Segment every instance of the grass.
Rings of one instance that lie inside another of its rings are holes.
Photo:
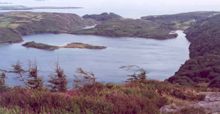
[[[18,108],[10,109],[4,108],[0,108],[0,114],[18,114],[22,111]]]
[[[0,22],[0,28],[5,28],[9,26],[10,24],[10,22]]]
[[[11,12],[7,14],[4,14],[4,16],[1,16],[0,19],[0,28],[8,28],[15,29],[21,25],[21,24],[30,23],[31,21],[36,22],[34,21],[39,21],[43,19],[43,15],[42,14],[38,14],[26,13],[28,12],[24,13],[15,13]]]
[[[18,112],[21,113],[21,112],[31,114],[94,114],[160,114],[159,109],[163,106],[170,103],[175,102],[174,98],[180,100],[188,101],[192,102],[201,99],[201,96],[197,95],[193,90],[191,91],[187,88],[174,85],[165,82],[151,81],[145,81],[143,82],[129,82],[125,84],[119,85],[113,84],[109,84],[95,83],[91,85],[85,85],[84,87],[77,89],[69,90],[65,92],[51,92],[46,89],[41,90],[37,90],[21,88],[12,88],[0,94],[0,107],[5,107],[0,110],[1,111],[7,114],[13,114]],[[187,89],[188,91],[183,91]]]

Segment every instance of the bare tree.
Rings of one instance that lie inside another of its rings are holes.
[[[88,85],[92,85],[96,83],[96,78],[94,74],[90,72],[88,72],[82,69],[83,68],[78,68],[75,75],[73,76],[75,77],[74,82],[74,87],[77,88],[84,87],[82,86]]]
[[[127,82],[141,81],[145,81],[147,79],[147,75],[146,70],[138,66],[134,65],[129,65],[131,66],[123,66],[119,68],[122,69],[123,69],[127,71],[131,72],[133,73],[128,75],[129,79],[128,77]]]

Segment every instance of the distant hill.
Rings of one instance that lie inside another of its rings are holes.
[[[156,39],[167,39],[174,38],[178,35],[176,34],[170,34],[172,30],[168,28],[165,26],[155,23],[151,21],[144,20],[138,19],[115,19],[111,20],[108,20],[101,23],[95,26],[94,28],[77,31],[75,34],[81,34],[98,35],[112,37],[135,37]]]
[[[147,16],[141,17],[141,19],[148,20],[158,23],[170,25],[171,28],[176,29],[180,29],[184,30],[191,26],[193,24],[197,21],[205,19],[209,17],[215,16],[216,15],[220,13],[218,12],[204,11],[200,11],[198,12],[193,12],[183,13],[168,15],[161,15]]]
[[[105,21],[115,19],[121,19],[122,17],[121,16],[114,13],[104,13],[100,14],[96,14],[88,15],[88,14],[83,16],[84,19],[93,19],[97,21]]]
[[[171,31],[180,29],[184,30],[193,25],[197,21],[212,17],[213,16],[218,14],[218,12],[196,12],[177,14],[173,15],[151,16],[142,17],[142,19],[130,19],[124,18],[116,14],[112,13],[106,13],[90,15],[86,15],[82,17],[75,14],[59,13],[47,13],[25,12],[9,12],[7,13],[0,13],[0,42],[3,43],[8,43],[6,42],[12,43],[22,41],[21,35],[27,35],[41,33],[60,33],[81,34],[98,35],[112,37],[139,37],[143,38],[164,39],[175,38],[178,34],[171,34],[170,35]]]
[[[199,21],[191,27],[190,28],[186,30],[187,37],[191,43],[190,48],[190,57],[191,59],[186,62],[175,75],[175,76],[170,78],[168,81],[175,83],[191,85],[195,85],[202,84],[207,85],[211,87],[220,87],[220,22],[220,15],[216,15],[207,19]]]
[[[0,41],[1,43],[5,43],[9,42],[11,43],[18,42],[22,41],[21,35],[28,35],[40,33],[71,33],[74,31],[79,30],[87,26],[95,24],[91,21],[88,21],[84,19],[83,19],[79,16],[74,14],[56,13],[43,13],[23,12],[10,12],[6,13],[1,13],[0,16]]]
[[[77,32],[77,34],[92,34],[105,36],[116,37],[140,37],[144,38],[163,39],[174,38],[177,36],[174,34],[170,34],[171,31],[176,30],[185,30],[191,26],[197,21],[212,17],[213,16],[219,14],[218,12],[207,12],[203,11],[205,12],[194,12],[175,14],[171,15],[167,15],[149,16],[141,17],[141,19],[129,19],[123,18],[115,14],[111,13],[110,14],[106,13],[101,14],[97,15],[87,15],[83,16],[84,18],[89,19],[93,19],[101,23],[98,24],[98,25],[93,28],[85,30],[80,30],[82,31]]]

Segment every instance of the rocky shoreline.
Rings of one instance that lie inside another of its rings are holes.
[[[176,113],[176,114],[182,110],[187,109],[193,109],[198,110],[198,109],[202,110],[203,113],[208,114],[219,114],[220,112],[220,93],[218,92],[201,92],[203,93],[198,93],[205,96],[205,98],[203,100],[194,102],[190,102],[186,103],[183,105],[177,105],[173,103],[174,104],[166,105],[160,108],[160,112],[163,114],[171,114]]]
[[[59,46],[50,45],[42,43],[37,43],[33,41],[29,42],[27,42],[21,45],[27,48],[32,48],[39,49],[43,50],[52,51],[59,49]]]

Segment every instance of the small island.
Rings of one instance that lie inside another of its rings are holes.
[[[87,44],[75,42],[71,43],[70,43],[62,47],[65,48],[73,48],[86,49],[105,49],[108,47],[102,46],[98,46]]]
[[[51,51],[55,51],[53,50],[59,49],[59,46],[55,46],[42,43],[37,43],[33,41],[29,42],[27,42],[21,45],[28,48],[34,48],[44,50]]]
[[[41,50],[53,51],[61,48],[71,48],[86,49],[105,49],[108,47],[102,46],[98,46],[87,44],[76,42],[70,43],[64,46],[56,46],[42,43],[38,43],[33,41],[29,42],[27,42],[21,45],[28,48],[42,49]]]

